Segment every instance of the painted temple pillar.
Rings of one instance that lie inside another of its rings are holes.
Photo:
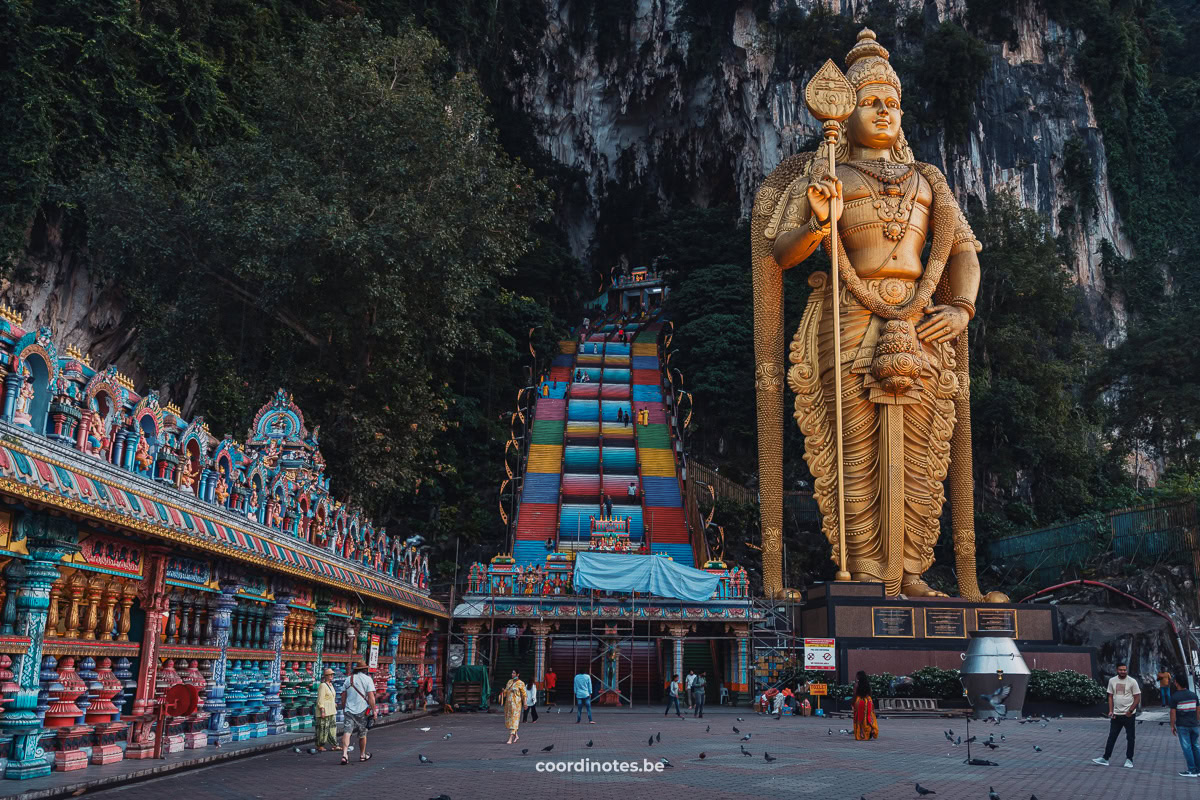
[[[530,627],[535,639],[534,681],[538,687],[543,687],[546,661],[548,636],[551,629],[550,623],[542,622],[533,623]]]
[[[684,641],[689,631],[689,625],[685,624],[672,624],[667,628],[672,642],[672,652],[673,656],[672,661],[672,673],[678,675],[682,678],[684,674],[683,661],[683,647]]]
[[[398,650],[401,628],[401,623],[393,617],[393,621],[389,628],[386,646],[386,653],[392,657],[388,670],[388,689],[385,702],[389,707],[389,713],[397,709],[397,696],[400,689],[397,672]]]
[[[145,613],[145,619],[139,658],[139,666],[133,710],[133,716],[147,718],[154,713],[158,675],[160,638],[164,631],[170,610],[170,599],[165,586],[165,580],[169,550],[159,547],[148,547],[145,559],[145,577],[139,589],[140,604]],[[135,725],[125,756],[129,759],[142,759],[153,758],[155,741],[154,725],[143,723]]]
[[[737,646],[734,676],[735,676],[733,690],[742,693],[749,693],[749,630],[745,628],[739,628],[734,631],[736,638]]]
[[[462,623],[462,628],[465,639],[465,648],[464,665],[469,666],[475,666],[477,657],[478,638],[482,627],[482,622],[478,621],[470,621]]]
[[[269,647],[273,653],[269,674],[269,685],[265,700],[268,717],[268,735],[280,734],[286,730],[286,723],[283,716],[281,696],[281,671],[283,638],[286,619],[290,611],[289,604],[291,596],[285,593],[276,593],[274,602],[269,608]]]
[[[323,654],[325,647],[327,626],[329,614],[330,602],[328,598],[319,597],[315,605],[314,624],[312,633],[313,639],[314,663],[314,681],[319,683],[323,670]]]
[[[225,701],[227,658],[227,653],[229,645],[233,610],[237,605],[236,593],[239,587],[236,582],[222,581],[211,614],[211,620],[214,637],[213,645],[219,649],[219,655],[213,659],[211,685],[205,701],[204,710],[209,713],[208,726],[208,744],[219,746],[232,740],[228,716],[228,708]]]
[[[3,414],[4,420],[11,423],[13,419],[15,411],[16,403],[20,390],[24,381],[23,377],[19,372],[14,370],[8,373],[4,379],[5,394],[4,399]]]
[[[43,645],[51,587],[60,575],[56,565],[65,555],[76,550],[74,525],[67,520],[43,517],[25,511],[16,523],[26,528],[30,560],[14,559],[5,571],[9,597],[15,597],[15,634],[29,640],[28,649],[17,656],[12,666],[14,682],[17,688],[0,718],[0,730],[12,737],[4,777],[19,780],[44,776],[50,773],[51,766],[40,743],[44,725],[36,712],[40,687]]]

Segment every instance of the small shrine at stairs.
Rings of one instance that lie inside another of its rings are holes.
[[[163,749],[170,752],[312,728],[316,678],[327,665],[341,677],[355,660],[370,661],[382,713],[415,714],[438,688],[440,655],[433,633],[448,610],[429,596],[428,558],[331,494],[317,426],[310,427],[289,394],[281,389],[260,409],[243,441],[213,436],[201,418],[189,420],[151,391],[141,395],[113,365],[97,371],[76,348],[59,349],[51,329],[26,330],[14,310],[0,306],[0,373],[4,378],[0,436],[0,775],[19,779],[153,755],[154,711],[168,689],[182,682],[198,690],[201,705],[191,716],[170,718]]]

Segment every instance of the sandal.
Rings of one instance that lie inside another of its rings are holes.
[[[341,765],[348,765],[349,762],[347,756],[343,755],[341,758]]]
[[[361,762],[369,761],[372,757],[372,753],[364,753],[359,760]]]

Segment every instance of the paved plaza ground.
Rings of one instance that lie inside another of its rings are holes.
[[[578,798],[685,800],[752,797],[905,800],[916,797],[914,782],[937,792],[933,800],[987,800],[990,785],[1003,800],[1083,800],[1200,798],[1200,779],[1178,778],[1184,759],[1161,711],[1152,709],[1138,726],[1135,768],[1122,769],[1123,738],[1109,768],[1088,763],[1101,752],[1109,724],[1103,719],[1055,719],[1046,727],[1007,721],[997,726],[972,723],[970,732],[982,740],[994,733],[998,750],[972,747],[972,755],[999,762],[997,767],[965,766],[966,746],[951,747],[942,734],[950,726],[957,737],[967,732],[963,719],[882,719],[880,740],[860,743],[838,731],[850,726],[844,719],[788,718],[778,721],[740,709],[713,708],[703,720],[668,718],[653,710],[596,710],[596,725],[577,724],[569,712],[543,714],[539,723],[522,725],[520,742],[507,747],[501,714],[442,715],[388,726],[371,734],[372,761],[340,767],[337,755],[278,751],[87,794],[110,800],[272,798],[436,798],[444,794],[453,800],[571,800]],[[546,774],[536,771],[538,761],[656,761],[665,756],[675,767],[654,774]],[[661,733],[661,742],[648,746],[648,738]],[[424,754],[434,763],[421,765],[417,754]]]

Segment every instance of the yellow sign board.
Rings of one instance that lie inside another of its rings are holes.
[[[808,687],[810,695],[819,696],[828,696],[828,685],[824,683],[810,683]]]

